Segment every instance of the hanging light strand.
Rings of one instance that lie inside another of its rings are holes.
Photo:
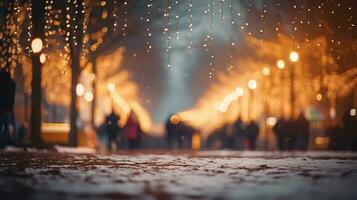
[[[213,49],[213,18],[214,14],[213,9],[214,4],[213,0],[211,0],[210,7],[210,21],[209,38],[209,69],[209,78],[212,78],[215,72],[215,69],[213,65],[214,60]]]
[[[229,54],[230,62],[230,67],[229,65],[228,70],[232,70],[234,67],[233,61],[234,49],[235,44],[233,36],[233,30],[235,22],[234,19],[234,15],[233,0],[231,0],[229,5],[230,11],[230,34],[229,32],[230,38],[230,56]]]
[[[170,56],[171,49],[171,45],[170,26],[171,24],[170,19],[170,15],[171,9],[170,0],[167,0],[165,4],[164,15],[165,27],[163,32],[165,36],[167,45],[166,50],[168,61],[167,67],[170,69],[171,69],[171,54]]]
[[[147,38],[146,36],[147,40],[146,42],[147,50],[146,48],[147,53],[149,53],[152,47],[151,44],[151,39],[152,33],[151,35],[151,30],[150,23],[151,25],[151,21],[150,17],[151,18],[152,9],[153,3],[152,5],[152,0],[148,0],[147,7],[147,11],[146,26],[146,30]]]
[[[192,51],[192,41],[193,25],[193,21],[192,23],[193,16],[192,12],[193,4],[192,0],[189,0],[188,3],[188,12],[189,14],[188,19],[187,23],[188,21],[188,28],[189,32],[188,30],[189,41],[187,47],[187,48],[191,53]]]

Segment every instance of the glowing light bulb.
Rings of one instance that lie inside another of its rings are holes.
[[[290,60],[293,62],[297,62],[299,58],[299,56],[297,52],[293,51],[292,51],[289,56]]]
[[[284,60],[278,60],[277,63],[277,67],[280,69],[284,69],[285,68],[285,64]]]
[[[257,84],[256,80],[252,79],[248,81],[248,88],[252,90],[256,89],[257,85]]]
[[[40,38],[36,38],[32,40],[31,44],[31,48],[34,53],[38,53],[42,50],[43,46],[43,43],[41,39]]]

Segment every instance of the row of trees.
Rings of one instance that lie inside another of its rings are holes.
[[[65,87],[69,85],[70,128],[69,143],[72,147],[78,144],[77,137],[78,129],[77,125],[78,115],[78,97],[76,94],[76,87],[83,70],[90,66],[94,77],[97,73],[97,60],[100,56],[120,47],[121,37],[131,31],[127,28],[121,28],[113,29],[114,24],[119,27],[124,27],[125,21],[119,17],[125,14],[124,10],[136,2],[129,3],[120,1],[70,0],[64,1],[42,0],[7,0],[0,3],[1,19],[2,23],[0,35],[1,39],[1,50],[2,54],[0,63],[13,72],[16,66],[22,66],[24,77],[25,75],[24,87],[26,92],[31,93],[31,119],[30,123],[31,141],[33,145],[40,147],[44,146],[41,136],[42,111],[41,107],[43,87],[50,82],[65,76],[62,80],[70,77],[70,84],[68,84],[68,79],[62,82],[59,87]],[[94,125],[97,86],[95,78],[92,83],[94,98],[92,104],[92,124]],[[35,53],[30,47],[32,41],[36,38],[40,38],[43,43],[43,47],[40,51]],[[51,69],[46,71],[43,67],[45,60],[50,61],[55,67],[60,68],[61,74],[52,74],[57,70]],[[65,97],[55,97],[61,100],[66,101]],[[119,56],[123,56],[121,52]]]

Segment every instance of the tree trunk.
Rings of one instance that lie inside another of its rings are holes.
[[[68,42],[69,42],[71,62],[71,70],[72,74],[71,83],[71,91],[70,114],[70,123],[69,144],[71,146],[77,146],[78,144],[77,136],[78,132],[77,121],[78,117],[77,102],[76,88],[81,70],[80,62],[82,46],[83,42],[83,32],[84,24],[83,26],[84,14],[84,6],[82,0],[75,1],[67,1],[69,10],[66,12],[71,16],[70,25],[67,31],[71,36]],[[76,20],[72,19],[76,18]]]
[[[95,75],[95,76],[92,83],[93,91],[93,100],[91,106],[91,120],[92,126],[95,130],[96,127],[95,122],[95,113],[97,97],[97,90],[96,86],[97,74],[96,64],[95,59],[92,59],[93,74]]]
[[[31,136],[31,141],[35,147],[39,147],[43,146],[43,142],[41,136],[41,124],[42,120],[41,103],[42,94],[41,85],[41,64],[39,59],[41,51],[38,53],[33,53],[32,58],[32,81],[31,104],[31,130],[30,128]],[[32,0],[32,12],[33,34],[33,38],[41,38],[43,41],[44,35],[44,31],[43,26],[44,28],[45,10],[45,4],[44,0]]]
[[[71,87],[71,93],[70,112],[70,126],[69,141],[69,145],[72,146],[77,146],[78,144],[77,135],[78,131],[77,124],[78,113],[77,106],[77,101],[76,86],[78,82],[78,73],[74,73],[75,71],[76,70],[72,70]]]

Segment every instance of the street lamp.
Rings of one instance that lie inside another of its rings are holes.
[[[281,87],[280,104],[280,113],[281,117],[283,116],[284,102],[284,98],[283,100],[284,95],[283,94],[284,91],[283,84],[284,86],[283,81],[283,73],[282,71],[285,67],[285,61],[281,59],[279,60],[278,60],[276,64],[277,64],[278,69],[280,69],[281,70],[280,75],[280,83]]]
[[[291,62],[297,62],[299,58],[299,56],[297,52],[293,51],[292,51],[289,56]]]
[[[235,90],[236,93],[238,97],[239,114],[240,118],[241,117],[243,112],[242,111],[242,102],[241,98],[244,94],[244,90],[243,87],[238,86]]]
[[[292,51],[289,56],[290,60],[292,63],[290,70],[290,109],[291,111],[290,116],[292,120],[294,116],[294,111],[295,107],[294,103],[295,99],[294,84],[294,77],[295,69],[294,63],[296,63],[298,61],[299,57],[298,53],[296,51]]]
[[[257,86],[257,84],[256,80],[252,79],[248,81],[249,95],[250,93],[248,100],[248,117],[251,121],[252,105],[254,103],[252,103],[254,99],[254,98],[253,94],[254,96],[253,90],[255,90]]]

